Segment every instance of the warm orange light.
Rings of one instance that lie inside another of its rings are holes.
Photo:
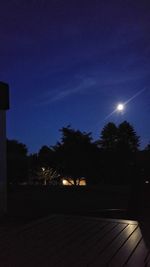
[[[65,179],[63,179],[62,182],[63,185],[66,186],[71,186],[75,185],[75,183],[73,179],[69,178]],[[81,186],[86,186],[86,179],[82,178],[84,179],[77,179],[76,184],[76,185]]]
[[[86,186],[86,180],[84,179],[82,180],[80,180],[79,185],[82,186]]]
[[[64,179],[63,178],[63,182],[62,180],[63,185],[67,185],[68,183],[68,181]]]

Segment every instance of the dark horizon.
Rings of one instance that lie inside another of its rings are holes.
[[[54,144],[45,144],[45,143],[41,145],[37,151],[30,151],[27,145],[27,144],[24,143],[20,140],[15,139],[17,138],[11,139],[7,138],[8,141],[15,141],[17,142],[25,145],[27,149],[28,153],[28,155],[33,154],[38,154],[42,147],[46,146],[50,148],[51,148],[55,147],[59,142],[60,144],[62,140],[62,133],[60,133],[60,135],[59,140],[58,138]],[[93,134],[92,132],[80,131],[80,129],[76,129],[71,126],[72,125],[68,125],[66,126],[65,126],[60,129],[59,128],[59,132],[61,132],[63,128],[67,128],[76,132],[77,131],[78,131],[84,134],[84,133],[86,134],[90,134],[91,138],[92,138],[91,142],[94,143],[102,139],[101,138],[102,131],[100,133],[97,139],[95,139],[93,138]],[[141,137],[137,134],[136,129],[134,129],[134,127],[132,128],[136,131],[135,132],[139,138],[139,144],[138,151],[142,151],[145,150],[150,143],[149,142],[142,147],[141,144]],[[126,122],[130,124],[132,127],[133,125],[126,121],[122,121],[122,122],[118,124],[118,125],[113,122],[110,122],[106,123],[102,129],[103,130],[108,124],[109,126],[109,123],[112,123],[116,125],[116,127],[117,127],[123,123]]]

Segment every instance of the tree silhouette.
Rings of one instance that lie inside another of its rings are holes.
[[[136,152],[138,150],[139,144],[139,135],[138,137],[133,127],[129,122],[125,121],[119,125],[118,130],[118,142],[117,140],[118,146],[118,150],[124,152],[122,151],[132,152]]]
[[[111,122],[104,126],[101,135],[101,139],[97,142],[99,146],[103,153],[103,168],[104,180],[109,183],[129,183],[134,178],[136,171],[137,166],[136,165],[136,157],[134,153],[138,151],[139,143],[139,138],[136,133],[132,125],[126,121],[123,121],[118,127],[113,123]]]
[[[39,154],[27,155],[27,149],[25,145],[15,140],[7,140],[7,147],[8,175],[8,181],[12,183],[19,183],[23,181],[27,181],[28,177],[32,179],[39,179],[40,175],[44,181],[44,173],[39,172],[43,169],[48,171],[45,173],[48,177],[45,183],[53,177],[53,173],[61,174],[60,180],[63,177],[72,179],[74,185],[78,185],[81,178],[85,178],[88,184],[100,183],[102,180],[106,183],[129,183],[134,178],[138,177],[139,172],[144,177],[148,177],[150,172],[149,169],[149,145],[143,154],[139,153],[138,149],[139,145],[139,138],[130,122],[124,121],[118,127],[112,122],[110,122],[104,126],[99,140],[95,142],[92,141],[91,133],[82,132],[79,130],[73,130],[70,126],[64,127],[60,130],[62,135],[61,140],[54,147],[42,146],[38,153]],[[141,172],[142,169],[145,170]]]
[[[102,150],[107,151],[115,151],[117,147],[118,135],[118,130],[115,124],[111,122],[104,126],[104,127],[101,133],[101,138],[98,143],[99,146]]]
[[[148,144],[142,152],[141,150],[138,154],[138,164],[141,176],[142,181],[144,182],[145,181],[149,181],[150,183],[150,144]]]
[[[27,180],[28,172],[28,164],[27,149],[26,145],[17,141],[18,140],[7,140],[7,171],[8,183],[14,183],[16,184]]]
[[[84,177],[86,178],[87,182],[88,182],[92,181],[91,180],[92,175],[94,180],[96,169],[96,162],[95,164],[96,157],[96,153],[97,149],[96,145],[92,143],[92,140],[91,133],[82,132],[78,130],[71,129],[69,125],[68,127],[64,127],[60,130],[62,134],[62,138],[60,143],[56,143],[58,144],[54,147],[54,149],[57,155],[58,168],[61,173],[65,178],[70,177],[68,178],[72,178],[74,185],[78,185],[80,179]]]
[[[32,154],[31,153],[28,157],[28,173],[29,183],[31,183],[31,184],[36,181],[38,180],[37,174],[39,167],[38,154],[36,153]]]
[[[122,169],[122,181],[132,184],[133,183],[137,183],[139,178],[139,168],[137,162],[137,155],[139,144],[139,135],[138,137],[132,125],[126,121],[125,121],[119,125],[118,130],[118,160],[120,172],[120,174]]]
[[[144,150],[146,151],[150,151],[150,141],[146,146]]]
[[[38,153],[38,163],[40,167],[51,167],[53,166],[54,156],[54,150],[51,148],[45,145],[43,146],[42,146]]]

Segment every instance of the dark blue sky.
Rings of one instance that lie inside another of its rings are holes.
[[[128,120],[134,127],[141,139],[142,148],[150,141],[150,125],[149,121],[150,109],[150,2],[145,0],[90,0],[83,1],[59,0],[1,0],[0,7],[0,80],[10,83],[10,92],[11,108],[8,113],[7,128],[7,134],[9,139],[16,139],[26,144],[30,152],[36,152],[43,144],[54,145],[60,138],[59,128],[70,124],[74,128],[83,131],[92,131],[94,139],[98,138],[103,127],[107,122],[112,121],[118,124],[124,120]],[[125,102],[144,87],[146,90],[127,104],[124,114],[113,114],[109,119],[105,120],[106,116],[113,111],[118,101]]]

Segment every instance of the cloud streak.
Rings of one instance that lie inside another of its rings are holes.
[[[59,90],[51,92],[48,91],[44,97],[45,98],[41,101],[40,105],[46,105],[57,102],[62,101],[67,98],[77,94],[84,93],[86,93],[88,89],[89,89],[96,84],[96,81],[94,79],[90,78],[86,78],[78,83],[78,85],[74,86],[73,85],[67,86],[63,89],[60,88],[60,92]]]

